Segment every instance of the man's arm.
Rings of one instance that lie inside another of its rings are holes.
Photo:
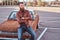
[[[20,24],[20,20],[19,13],[16,14],[17,20]]]

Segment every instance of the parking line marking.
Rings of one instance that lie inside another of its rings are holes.
[[[47,27],[48,29],[52,29],[55,30],[53,29],[59,30],[60,28],[49,28]],[[45,27],[40,27],[38,28],[44,28],[42,29],[47,28]]]
[[[41,40],[42,37],[47,30],[47,28],[45,28],[43,32],[41,34],[37,39],[37,40]]]

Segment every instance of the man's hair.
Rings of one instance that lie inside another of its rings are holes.
[[[18,2],[18,5],[23,4],[25,3],[22,2]]]

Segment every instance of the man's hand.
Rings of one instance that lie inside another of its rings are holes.
[[[23,16],[21,19],[25,19]]]

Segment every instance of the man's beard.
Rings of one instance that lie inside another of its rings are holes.
[[[20,8],[20,11],[24,12],[24,8]]]

